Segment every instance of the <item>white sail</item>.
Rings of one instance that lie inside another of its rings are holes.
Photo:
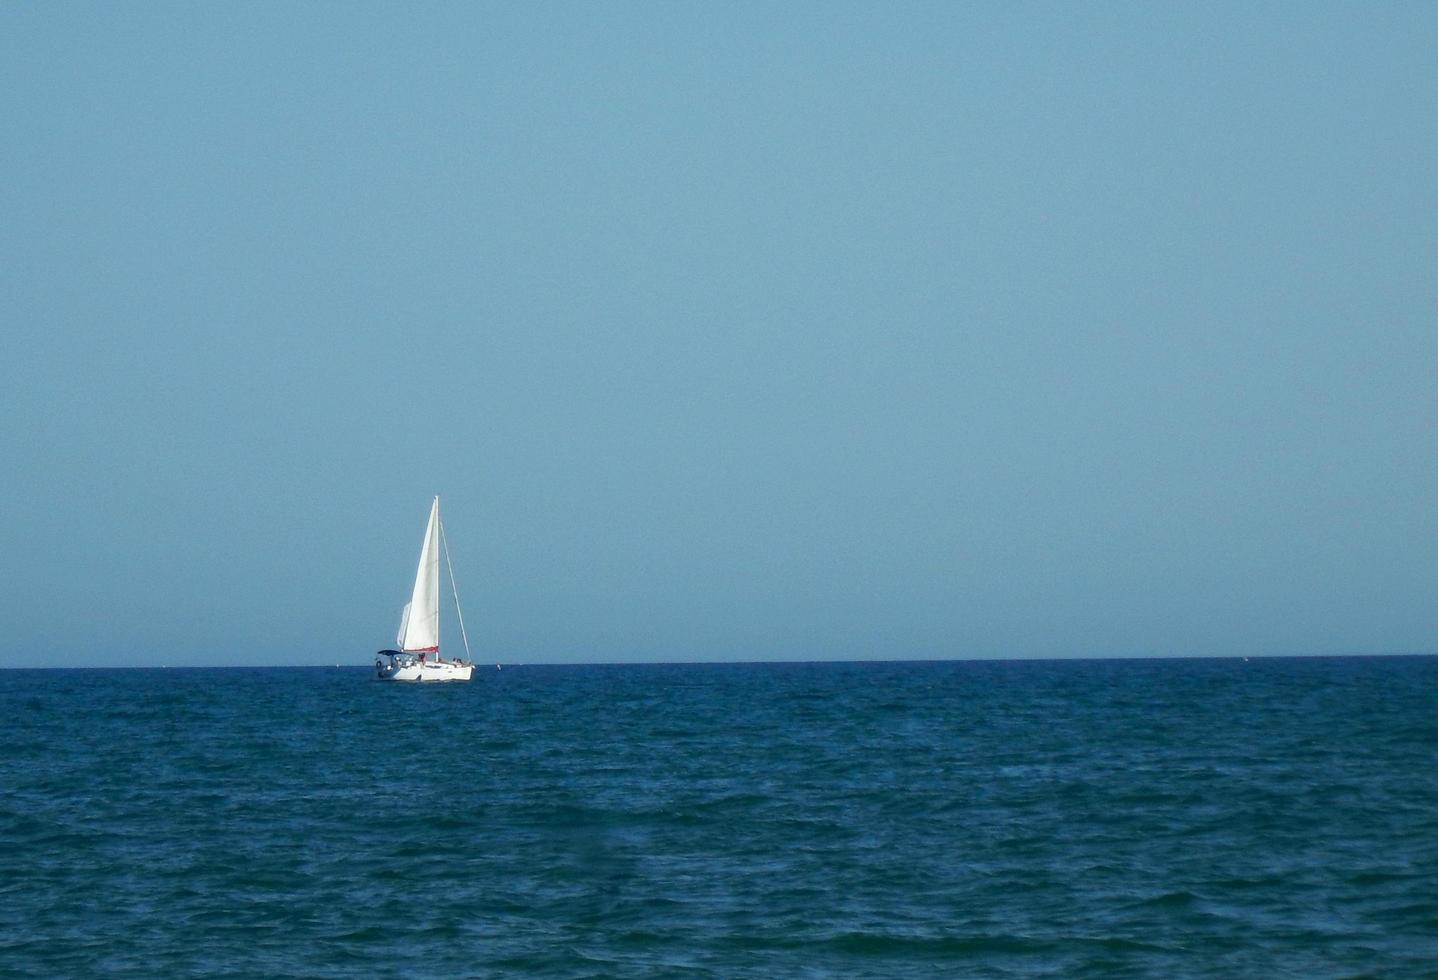
[[[439,556],[439,501],[437,496],[432,506],[422,548],[411,600],[401,627],[400,650],[408,652],[436,652],[439,646]]]
[[[396,640],[396,644],[402,647],[405,641],[405,636],[408,625],[411,603],[407,602],[404,606],[402,612],[401,621]]]

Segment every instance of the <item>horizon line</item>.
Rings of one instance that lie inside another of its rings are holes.
[[[938,663],[1036,663],[1114,661],[1251,660],[1259,659],[1270,660],[1436,657],[1438,652],[1426,651],[1399,652],[1222,654],[1116,654],[1093,656],[998,657],[858,658],[818,659],[792,658],[745,660],[686,660],[534,661],[512,662],[496,661],[496,667],[705,666],[748,666],[772,664],[915,664]],[[368,664],[346,663],[271,663],[267,664],[159,664],[82,665],[66,664],[26,665],[0,665],[0,671],[19,670],[219,670],[242,669],[371,669]]]

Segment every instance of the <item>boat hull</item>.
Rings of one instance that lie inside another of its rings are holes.
[[[473,664],[448,661],[418,661],[412,658],[406,659],[378,657],[375,664],[376,678],[383,681],[416,683],[461,682],[472,680]]]

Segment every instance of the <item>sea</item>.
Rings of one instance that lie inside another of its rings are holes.
[[[0,975],[7,977],[903,977],[1438,978],[1438,657],[1404,657],[805,663],[484,667],[470,684],[418,686],[377,683],[370,668],[0,670],[0,713],[8,729],[0,765]]]

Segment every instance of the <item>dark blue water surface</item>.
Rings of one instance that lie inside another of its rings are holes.
[[[1250,977],[1438,977],[1438,658],[1393,658],[530,667],[485,670],[469,685],[378,684],[364,668],[0,671],[0,704],[9,732],[0,773],[0,974],[19,976],[189,976]]]

